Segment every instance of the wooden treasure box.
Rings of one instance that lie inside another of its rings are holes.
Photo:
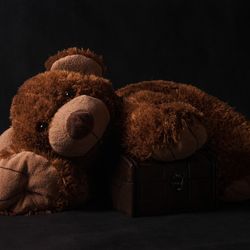
[[[168,163],[153,161],[137,162],[127,156],[122,156],[116,169],[112,181],[112,197],[113,207],[118,210],[125,213],[130,216],[137,216],[156,215],[189,211],[210,210],[216,208],[216,163],[214,155],[207,150],[203,149],[186,159]]]

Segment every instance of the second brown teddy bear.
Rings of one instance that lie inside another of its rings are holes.
[[[215,154],[218,160],[217,171],[218,198],[228,201],[236,201],[250,199],[250,124],[243,115],[237,112],[231,107],[217,98],[209,95],[197,88],[191,85],[177,83],[159,80],[160,81],[146,81],[129,85],[118,90],[117,93],[123,100],[123,106],[121,109],[120,129],[121,133],[121,144],[124,152],[137,160],[142,161],[146,160],[150,158],[160,161],[173,161],[185,158],[191,155],[204,145],[208,146]]]

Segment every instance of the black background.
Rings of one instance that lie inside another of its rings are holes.
[[[48,56],[64,48],[75,46],[90,48],[103,55],[109,70],[106,77],[111,79],[116,89],[127,83],[152,79],[164,79],[192,83],[211,94],[219,97],[250,117],[249,34],[249,9],[246,1],[216,0],[167,0],[135,1],[114,0],[110,1],[94,0],[62,0],[58,1],[48,0],[0,0],[0,133],[9,126],[8,116],[11,99],[24,80],[44,70],[43,63]],[[23,217],[0,217],[1,247],[5,249],[150,249],[180,249],[227,250],[250,249],[249,235],[250,227],[249,205],[243,209],[178,215],[132,219],[115,212],[74,211],[61,213],[54,215]]]
[[[84,0],[56,1],[0,0],[0,70],[1,74],[0,83],[0,133],[9,126],[8,116],[11,99],[24,80],[44,70],[43,63],[48,56],[64,48],[75,46],[90,48],[103,55],[109,70],[106,77],[111,79],[115,88],[137,81],[155,79],[165,79],[183,82],[192,83],[211,94],[219,97],[250,117],[249,78],[249,9],[246,5],[247,1],[213,0],[203,1],[167,0],[161,1],[151,0],[128,1],[120,0],[106,1]]]

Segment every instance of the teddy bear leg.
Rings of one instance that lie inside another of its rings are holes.
[[[221,161],[219,159],[217,166],[217,186],[218,198],[223,201],[230,202],[236,202],[248,200],[250,199],[250,153],[243,152],[238,154],[237,158],[232,151],[227,154],[228,155],[223,157]]]
[[[232,119],[228,120],[229,126],[223,126],[223,130],[219,131],[214,138],[213,144],[211,146],[214,150],[216,154],[218,159],[217,170],[218,188],[219,192],[219,198],[222,200],[232,202],[237,201],[241,201],[250,199],[250,123],[247,121],[242,119],[238,124],[230,124]]]
[[[249,175],[245,177],[244,178],[232,181],[227,187],[225,187],[224,191],[220,197],[219,198],[224,201],[229,202],[233,202],[242,201],[250,199],[250,175]]]
[[[9,128],[0,135],[0,152],[5,149],[9,147],[12,143],[13,129],[11,128]]]

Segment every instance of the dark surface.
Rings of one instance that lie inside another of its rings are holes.
[[[0,47],[1,62],[0,67],[1,75],[0,82],[0,133],[8,127],[8,116],[11,99],[24,80],[44,70],[43,63],[47,57],[59,50],[70,46],[89,47],[98,53],[103,54],[109,69],[107,77],[111,79],[115,88],[131,82],[154,79],[166,79],[191,83],[228,102],[250,118],[250,101],[249,94],[250,90],[249,57],[249,10],[247,1],[227,0],[188,1],[182,0],[137,1],[119,0],[96,1],[92,0],[64,0],[60,1],[46,0],[41,1],[17,0],[0,0],[0,28],[1,32]]]
[[[86,250],[91,249],[95,250],[98,249],[116,250],[123,249],[146,249],[191,250],[250,250],[250,204],[246,204],[238,208],[225,209],[215,212],[182,214],[165,216],[153,217],[130,218],[117,212],[107,211],[75,211],[43,216],[17,217],[0,217],[1,249],[49,249],[66,249],[71,250],[82,249]]]

